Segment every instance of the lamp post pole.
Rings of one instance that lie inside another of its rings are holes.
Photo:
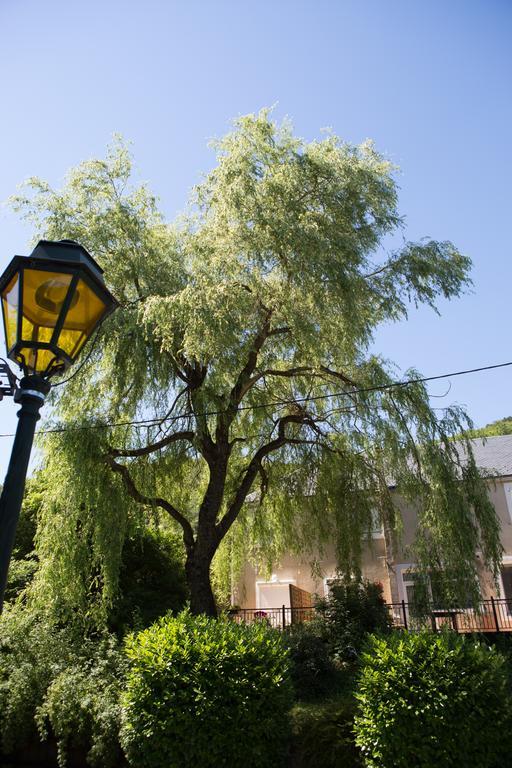
[[[40,417],[39,412],[50,389],[50,384],[38,375],[29,375],[21,379],[19,387],[14,394],[15,402],[19,403],[21,407],[17,414],[19,419],[9,464],[0,500],[0,612],[2,611],[9,566],[22,503],[28,466],[33,442],[36,424]]]

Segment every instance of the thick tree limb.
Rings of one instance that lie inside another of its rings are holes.
[[[158,506],[164,510],[182,527],[184,542],[188,550],[193,548],[195,544],[193,529],[189,521],[168,501],[160,497],[149,497],[141,493],[137,487],[128,469],[125,465],[118,463],[112,456],[108,455],[105,458],[107,463],[114,472],[120,475],[129,494],[134,500],[141,504],[151,506]]]
[[[172,443],[184,440],[192,443],[195,436],[194,431],[182,431],[167,436],[159,441],[156,442],[137,449],[123,449],[109,448],[109,455],[113,457],[137,457],[147,455],[163,448]]]

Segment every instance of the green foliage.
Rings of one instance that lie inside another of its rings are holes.
[[[123,652],[114,637],[106,635],[87,639],[69,628],[55,627],[23,608],[7,606],[0,621],[0,730],[2,753],[18,755],[26,744],[44,740],[50,732],[57,738],[60,766],[64,766],[67,752],[70,747],[81,746],[87,751],[90,764],[99,768],[117,767],[121,752],[118,741],[120,710],[118,701],[125,663]]]
[[[23,502],[17,527],[15,540],[14,544],[13,555],[16,559],[22,559],[31,556],[34,552],[37,521],[43,502],[45,493],[44,478],[41,473],[37,473],[27,480]]]
[[[350,696],[326,701],[320,704],[302,704],[294,707],[291,714],[293,739],[292,746],[294,761],[294,768],[356,768],[362,764],[361,754],[355,743],[354,724],[355,702]]]
[[[368,352],[379,324],[407,318],[412,303],[436,307],[440,300],[458,297],[469,285],[470,260],[449,241],[402,242],[386,262],[380,257],[382,240],[401,234],[403,223],[397,204],[396,170],[369,141],[355,147],[332,135],[308,143],[295,137],[289,124],[277,125],[265,111],[237,119],[233,130],[216,144],[217,164],[194,191],[190,211],[175,224],[165,223],[147,186],[133,186],[131,160],[125,145],[117,139],[104,160],[89,160],[71,171],[60,192],[38,179],[29,180],[28,189],[14,199],[14,207],[31,221],[38,236],[77,239],[97,258],[121,306],[103,325],[89,361],[63,389],[53,388],[53,416],[63,429],[43,439],[47,491],[37,536],[39,606],[49,601],[66,620],[79,614],[92,624],[104,624],[118,593],[123,539],[158,510],[182,527],[190,556],[202,557],[196,565],[206,580],[212,556],[230,530],[233,545],[266,565],[292,543],[302,553],[334,538],[345,575],[359,572],[363,534],[370,529],[376,509],[392,528],[395,520],[386,478],[393,477],[399,496],[418,505],[420,535],[413,557],[420,567],[456,565],[462,588],[474,577],[476,549],[495,576],[500,563],[499,525],[465,436],[463,457],[451,438],[472,427],[464,411],[455,405],[441,415],[431,408],[424,384],[382,390],[397,378],[420,376],[413,368],[401,374],[387,361]],[[209,584],[191,592],[191,604],[198,609]],[[155,415],[155,426],[126,423]]]
[[[126,498],[121,484],[105,465],[97,462],[97,452],[105,439],[101,430],[78,430],[62,434],[63,440],[48,442],[43,473],[47,483],[42,507],[38,519],[36,539],[36,553],[40,563],[30,594],[31,600],[38,610],[49,614],[52,621],[58,622],[81,621],[86,628],[101,626],[105,627],[115,599],[118,595],[119,574],[125,537],[129,531],[129,521],[135,527],[134,505]],[[78,458],[79,466],[74,463]]]
[[[38,565],[37,560],[33,557],[26,557],[22,559],[17,559],[13,557],[10,562],[9,566],[8,579],[5,592],[5,601],[11,602],[22,595],[25,595],[27,589],[31,584],[35,575]]]
[[[482,437],[488,437],[512,434],[512,415],[495,421],[488,424],[483,427],[470,430],[468,435],[473,438]]]
[[[291,676],[296,697],[305,700],[323,697],[334,689],[338,681],[338,671],[329,655],[328,645],[324,637],[319,633],[317,623],[308,623],[310,622],[291,626],[284,636],[284,641],[289,651],[291,666]]]
[[[123,549],[119,583],[119,596],[115,603],[109,619],[109,625],[117,631],[135,628],[141,629],[148,626],[168,611],[180,611],[184,607],[187,597],[187,590],[183,562],[183,546],[176,535],[162,533],[158,534],[147,530],[143,534],[126,539]]]
[[[44,485],[41,477],[37,472],[34,477],[28,479],[26,486],[23,503],[16,531],[13,553],[10,564],[5,595],[5,600],[10,602],[25,594],[26,589],[32,582],[38,566],[38,562],[34,552],[37,521],[43,502],[44,494]]]
[[[372,637],[366,649],[358,690],[359,712],[356,718],[357,743],[365,755],[366,765],[378,768],[405,768],[413,765],[417,768],[450,768],[467,764],[475,768],[493,768],[510,747],[511,719],[511,704],[504,658],[498,653],[474,641],[452,634],[435,635],[427,632],[396,634],[384,638]]]
[[[131,665],[123,701],[122,743],[129,760],[139,768],[177,768],[243,765],[252,768],[278,766],[286,743],[287,713],[291,700],[287,654],[279,634],[260,623],[248,626],[190,615],[185,612],[174,618],[164,618],[140,634],[129,636],[126,646]]]
[[[330,585],[329,596],[317,604],[318,622],[329,649],[330,654],[339,661],[353,661],[358,655],[368,634],[372,632],[387,633],[391,628],[391,619],[383,597],[382,586],[368,581],[349,581],[337,580]]]

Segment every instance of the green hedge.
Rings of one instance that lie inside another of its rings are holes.
[[[382,768],[452,768],[466,766],[473,768],[494,768],[508,763],[500,761],[510,748],[511,710],[505,661],[500,654],[475,641],[452,634],[435,635],[426,632],[421,634],[405,633],[382,638],[370,637],[363,659],[363,666],[358,688],[359,712],[355,721],[358,744],[365,756],[367,766]]]
[[[247,768],[265,768],[278,766],[286,746],[288,724],[287,715],[291,702],[288,655],[279,634],[261,623],[245,626],[183,612],[176,618],[165,617],[148,629],[128,638],[126,646],[131,665],[123,701],[123,723],[121,741],[130,762],[138,768],[207,768],[215,766],[243,766]]]

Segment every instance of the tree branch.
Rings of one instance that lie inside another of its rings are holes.
[[[294,368],[284,369],[265,369],[255,374],[251,378],[247,380],[244,391],[244,395],[257,381],[267,376],[286,377],[290,378],[294,376],[309,376],[323,378],[327,375],[340,380],[347,384],[357,389],[357,383],[352,379],[342,372],[336,371],[326,366],[320,366],[318,370],[311,366],[299,366]]]
[[[164,499],[159,497],[149,497],[142,494],[136,486],[134,481],[128,469],[125,465],[117,463],[111,455],[107,455],[105,459],[107,463],[113,471],[121,476],[127,491],[132,498],[139,503],[150,506],[157,506],[163,509],[182,527],[184,543],[188,550],[192,549],[195,544],[193,529],[190,523],[171,503]]]
[[[311,426],[313,420],[308,415],[289,414],[279,419],[277,423],[278,427],[278,434],[276,438],[258,449],[251,460],[230,506],[216,527],[221,539],[225,535],[237,517],[257,475],[261,470],[261,462],[266,456],[287,444],[310,444],[314,441],[290,438],[286,436],[285,431],[287,424],[293,423]]]
[[[194,431],[181,431],[165,437],[159,441],[137,449],[123,449],[109,448],[109,455],[112,457],[137,457],[147,455],[163,448],[172,443],[184,440],[192,443],[195,436]]]
[[[256,367],[258,355],[270,332],[270,323],[272,314],[272,310],[267,310],[265,314],[263,325],[255,337],[245,365],[240,372],[236,382],[230,393],[229,408],[232,414],[232,418],[236,414],[236,410],[241,400],[248,390],[247,385]]]
[[[394,267],[407,258],[407,254],[402,254],[395,258],[390,259],[382,266],[376,270],[368,274],[362,275],[363,279],[370,279]]]

